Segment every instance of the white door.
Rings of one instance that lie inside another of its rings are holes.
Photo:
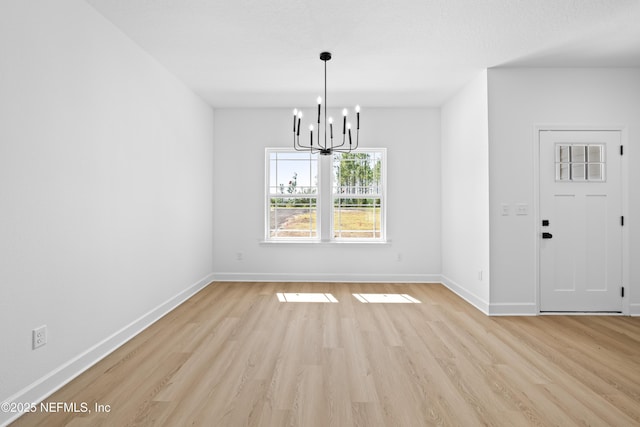
[[[619,131],[541,131],[539,144],[540,186],[540,221],[539,228],[540,248],[540,311],[545,312],[622,312],[622,220],[621,177],[621,136]]]

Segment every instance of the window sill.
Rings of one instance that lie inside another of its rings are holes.
[[[302,246],[306,245],[317,246],[329,246],[327,247],[336,246],[391,246],[391,240],[386,240],[366,241],[362,240],[346,241],[342,240],[338,241],[304,240],[259,240],[259,246]]]

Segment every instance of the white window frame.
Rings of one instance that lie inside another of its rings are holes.
[[[334,238],[334,182],[335,176],[333,172],[334,156],[317,156],[316,230],[316,237],[270,237],[270,205],[272,196],[270,192],[270,183],[271,165],[270,158],[272,153],[295,153],[296,151],[290,148],[269,148],[265,148],[265,195],[264,234],[264,242],[272,243],[319,243],[323,242],[338,243],[386,243],[386,200],[387,176],[386,172],[387,154],[386,148],[375,148],[365,149],[359,148],[357,152],[381,153],[381,193],[374,196],[380,199],[380,237],[352,238]]]
[[[286,148],[265,148],[265,204],[264,227],[265,232],[264,237],[264,241],[275,242],[281,241],[288,242],[296,241],[307,242],[321,241],[320,229],[321,215],[320,202],[321,204],[321,192],[320,188],[321,176],[321,172],[318,161],[316,166],[318,183],[317,187],[317,191],[315,195],[316,203],[316,220],[315,237],[308,236],[300,237],[271,237],[270,219],[271,209],[271,199],[273,196],[270,191],[271,165],[271,153],[299,153],[294,150]],[[303,195],[294,196],[284,195],[283,198],[304,197]]]
[[[335,200],[339,198],[334,192],[335,184],[335,173],[331,174],[332,179],[330,193],[331,191],[331,211],[330,218],[331,222],[330,226],[331,240],[338,242],[386,242],[386,190],[387,186],[386,165],[386,159],[387,153],[386,148],[359,148],[356,153],[371,153],[380,154],[381,159],[380,184],[380,192],[374,195],[355,195],[352,197],[341,197],[343,198],[380,198],[380,237],[366,237],[362,238],[346,237],[333,237],[336,232],[336,228],[334,223],[335,217],[334,213],[335,209]]]

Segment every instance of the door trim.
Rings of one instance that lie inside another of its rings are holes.
[[[536,311],[538,315],[547,315],[540,311],[541,292],[540,273],[540,239],[538,235],[541,221],[540,208],[540,133],[544,131],[619,131],[622,145],[626,148],[621,160],[621,185],[622,215],[628,218],[628,205],[629,201],[628,194],[629,185],[628,174],[628,126],[617,124],[588,125],[582,124],[535,124],[533,128],[533,142],[532,146],[534,163],[533,168],[533,183],[534,199],[533,215],[534,219],[532,232],[535,237],[534,257],[535,261],[534,280],[536,285],[535,296]],[[630,288],[629,275],[629,226],[622,226],[622,286],[626,287],[622,303],[622,315],[630,315],[630,300],[629,295],[636,290]],[[569,312],[564,314],[574,315],[583,314]]]

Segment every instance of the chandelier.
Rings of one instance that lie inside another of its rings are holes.
[[[319,96],[317,99],[317,131],[314,143],[314,124],[309,125],[309,145],[300,142],[300,131],[303,115],[302,110],[294,109],[293,114],[294,149],[298,151],[309,151],[312,153],[319,153],[322,155],[330,155],[335,152],[340,152],[347,153],[357,149],[359,138],[360,108],[357,104],[355,108],[356,118],[356,127],[355,144],[353,143],[351,129],[351,123],[347,121],[348,111],[345,107],[342,112],[343,116],[342,132],[341,143],[339,134],[334,145],[333,125],[333,121],[332,117],[327,118],[327,63],[332,57],[330,52],[322,52],[319,57],[324,63],[324,109],[322,104],[323,98]],[[324,117],[323,128],[324,131],[321,139],[321,112]],[[327,132],[327,124],[329,128],[329,132]]]

